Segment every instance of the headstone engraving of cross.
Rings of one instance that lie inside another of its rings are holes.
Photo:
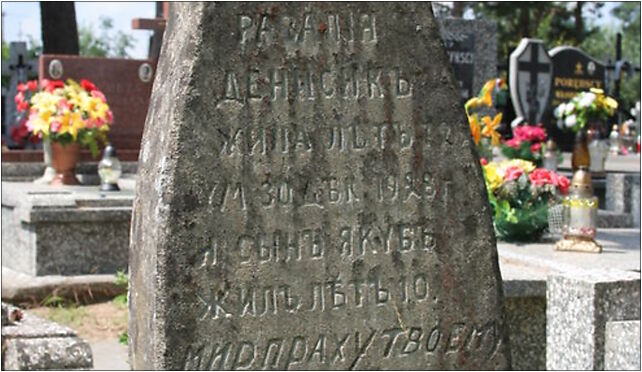
[[[9,64],[2,64],[2,76],[10,75],[9,89],[7,93],[7,97],[4,101],[5,106],[2,124],[2,131],[5,136],[6,145],[13,145],[14,143],[8,135],[12,126],[15,125],[16,113],[16,106],[14,98],[17,93],[17,87],[19,83],[27,81],[29,77],[37,73],[37,60],[30,60],[27,56],[27,48],[25,42],[10,42],[10,59]]]
[[[533,125],[541,122],[542,116],[545,110],[550,94],[552,83],[553,68],[550,57],[544,48],[543,43],[539,40],[524,38],[520,43],[513,53],[511,53],[509,65],[509,84],[511,92],[511,98],[517,114],[517,118],[514,123],[524,121]]]

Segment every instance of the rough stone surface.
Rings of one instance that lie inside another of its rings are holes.
[[[77,186],[53,188],[49,186],[30,183],[2,183],[2,250],[3,266],[31,276],[56,275],[113,274],[120,270],[125,270],[128,265],[128,245],[133,195],[133,183],[121,179],[120,184],[122,191],[108,194],[101,194],[96,187]]]
[[[505,305],[510,338],[512,366],[513,370],[546,370],[546,299],[543,295],[542,297],[514,297],[506,298]]]
[[[632,213],[632,207],[636,205],[639,211],[640,199],[639,200],[640,179],[640,174],[620,173],[608,173],[606,177],[606,193],[605,197],[606,201],[606,209],[610,211],[625,213]],[[637,194],[633,193],[633,189],[638,189]],[[637,201],[633,196],[637,195]]]
[[[494,235],[481,172],[453,74],[429,5],[418,3],[223,3],[172,3],[141,150],[132,224],[130,308],[130,354],[133,368],[160,369],[302,369],[490,369],[511,367]]]
[[[453,66],[455,77],[460,88],[462,98],[466,99],[476,96],[486,81],[497,77],[497,27],[495,23],[484,20],[469,20],[457,18],[437,18],[440,27],[440,31],[450,62]]]
[[[3,370],[38,370],[61,369],[87,369],[93,367],[92,352],[88,343],[77,337],[74,331],[68,328],[32,315],[28,311],[23,311],[23,319],[10,325],[2,325],[2,364]],[[16,308],[3,303],[2,307],[10,311]]]
[[[606,323],[605,338],[605,370],[640,370],[641,366],[640,339],[640,320],[635,321],[615,321]]]
[[[629,213],[622,213],[608,210],[604,210],[598,209],[597,220],[597,228],[618,228],[639,227],[639,224],[634,226],[632,215]]]
[[[604,370],[605,350],[605,326],[608,321],[640,320],[640,272],[606,271],[593,271],[589,272],[576,272],[550,276],[547,281],[547,331],[546,370]]]

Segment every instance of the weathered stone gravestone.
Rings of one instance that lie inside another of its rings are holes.
[[[561,46],[552,49],[548,52],[551,58],[553,65],[553,79],[551,97],[551,104],[548,106],[544,116],[544,122],[548,123],[547,131],[562,149],[570,151],[574,142],[574,134],[571,132],[564,132],[559,129],[556,124],[556,120],[553,116],[553,111],[560,103],[570,101],[574,96],[583,91],[587,91],[591,88],[605,89],[606,69],[604,64],[588,55],[579,48],[567,46]],[[608,136],[608,133],[603,133],[604,137]]]
[[[497,27],[495,23],[482,20],[467,20],[456,18],[437,19],[442,37],[450,62],[453,67],[456,81],[460,88],[462,98],[467,99],[476,95],[483,86],[486,81],[497,77]]]
[[[502,292],[492,222],[480,168],[457,87],[429,5],[416,3],[279,3],[172,3],[142,143],[130,247],[130,360],[135,369],[497,369],[510,367]]]
[[[553,65],[550,57],[547,53],[541,40],[524,38],[510,56],[509,61],[509,84],[512,102],[517,116],[516,121],[523,121],[532,125],[539,124],[549,104],[553,71]]]

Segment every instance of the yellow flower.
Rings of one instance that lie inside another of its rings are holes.
[[[484,85],[481,90],[481,103],[489,107],[493,106],[492,105],[492,93],[494,89],[496,83],[495,79],[492,79],[487,81]]]
[[[500,123],[502,118],[502,113],[498,113],[491,121],[490,116],[483,116],[482,120],[484,127],[482,130],[482,136],[488,137],[492,138],[492,146],[499,145],[501,136],[496,130]]]
[[[608,97],[605,97],[605,102],[606,106],[613,110],[617,109],[618,105],[618,102],[614,99],[610,97],[606,96]]]
[[[497,168],[497,171],[503,176],[508,168],[515,167],[519,168],[526,173],[532,172],[536,167],[532,162],[526,160],[520,159],[512,159],[510,160],[505,160],[500,163]]]
[[[601,89],[592,87],[591,89],[590,87],[590,90],[592,93],[600,95],[600,94],[604,94],[604,91]]]
[[[474,109],[478,107],[482,104],[482,102],[479,98],[475,97],[471,97],[465,104],[465,109],[467,114],[468,113],[470,109]]]
[[[478,145],[481,139],[481,127],[476,115],[472,115],[468,117],[471,131],[473,139],[474,139],[475,145]]]
[[[503,174],[499,174],[497,163],[491,162],[484,166],[483,165],[484,174],[487,187],[491,192],[496,190],[501,184],[503,180]]]

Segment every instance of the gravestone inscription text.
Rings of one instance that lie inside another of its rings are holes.
[[[195,369],[344,369],[508,368],[509,360],[494,237],[481,174],[459,97],[430,7],[424,4],[172,3],[142,146],[132,229],[130,351],[134,368]]]

